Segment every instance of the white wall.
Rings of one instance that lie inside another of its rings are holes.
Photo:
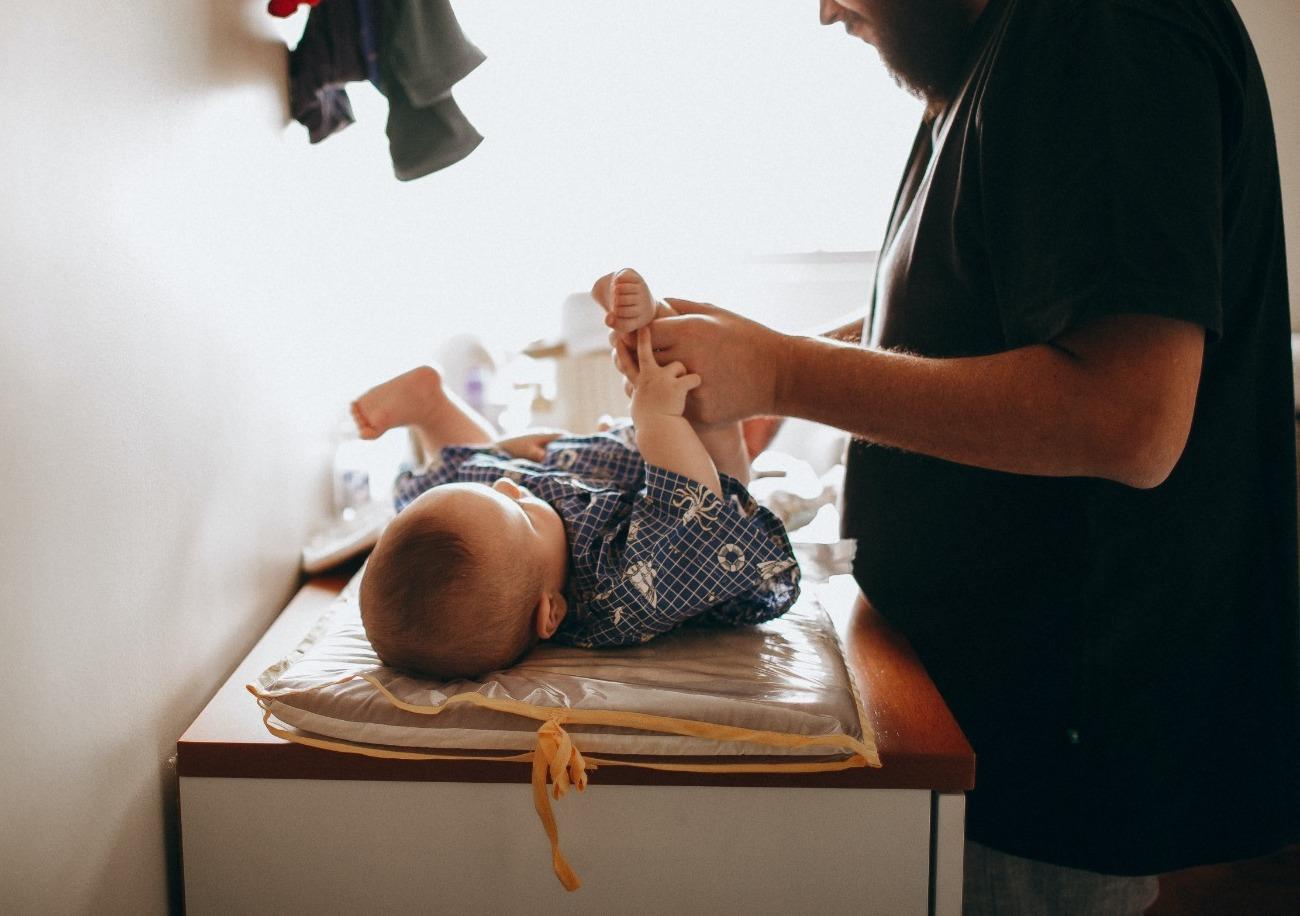
[[[380,107],[360,105],[360,123],[315,148],[285,116],[284,47],[260,0],[154,0],[67,4],[10,0],[0,23],[0,70],[5,88],[4,126],[0,131],[0,446],[0,643],[7,668],[0,718],[0,912],[153,913],[176,904],[175,782],[166,765],[173,743],[292,593],[301,539],[326,513],[329,432],[352,396],[377,378],[428,358],[440,337],[465,327],[467,300],[478,323],[495,298],[530,296],[542,326],[566,294],[613,264],[575,257],[571,277],[539,281],[528,239],[554,232],[536,203],[513,209],[509,185],[535,181],[492,150],[510,149],[511,123],[483,100],[493,79],[500,94],[538,93],[531,116],[552,126],[547,148],[516,155],[564,155],[565,124],[591,131],[592,113],[564,107],[566,85],[546,81],[547,60],[535,61],[532,85],[491,71],[494,41],[537,42],[566,57],[590,53],[561,29],[519,16],[466,16],[466,30],[490,52],[477,91],[466,84],[462,103],[489,139],[480,151],[448,172],[403,185],[391,178]],[[556,195],[551,207],[597,207],[603,199],[595,185],[584,196]],[[769,175],[783,157],[809,159],[778,145],[774,167],[751,150],[748,166]],[[815,42],[827,38],[809,5],[798,19]],[[609,155],[604,188],[630,187]],[[593,238],[620,221],[614,210],[598,214]],[[845,51],[870,74],[870,52],[848,45]],[[750,103],[746,117],[791,127]],[[485,198],[492,218],[509,232],[483,232]],[[838,185],[868,180],[839,165]],[[508,328],[516,343],[532,336],[530,329]]]
[[[1290,283],[1292,330],[1300,332],[1300,57],[1295,49],[1300,48],[1300,7],[1295,0],[1234,0],[1251,36],[1267,82],[1276,130],[1284,203]]]
[[[177,737],[292,592],[301,536],[324,510],[326,433],[347,397],[366,377],[367,342],[350,363],[359,309],[336,257],[342,224],[363,210],[360,201],[337,201],[312,173],[309,149],[284,130],[283,50],[260,25],[259,3],[156,2],[6,5],[0,47],[9,119],[0,135],[0,487],[5,496],[0,524],[0,634],[7,671],[0,717],[0,912],[165,912],[168,865],[174,865],[173,782],[165,766]]]
[[[281,50],[244,19],[249,3],[6,4],[0,49],[10,119],[0,134],[0,487],[5,496],[0,524],[0,638],[7,669],[0,718],[0,910],[15,913],[150,913],[167,909],[167,865],[174,865],[173,781],[164,765],[177,737],[291,592],[300,537],[324,504],[323,436],[349,373],[336,365],[354,309],[328,283],[328,259],[315,254],[323,209],[300,147],[282,140]]]

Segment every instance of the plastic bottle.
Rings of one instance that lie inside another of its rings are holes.
[[[368,444],[359,438],[351,421],[342,421],[338,427],[333,462],[333,482],[335,515],[346,519],[371,501]]]

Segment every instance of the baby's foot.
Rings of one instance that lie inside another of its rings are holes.
[[[371,389],[351,403],[351,412],[361,439],[376,439],[391,428],[419,424],[426,419],[443,396],[441,377],[437,370],[429,366],[421,366],[393,378]]]
[[[648,325],[656,315],[656,302],[644,279],[632,268],[624,268],[610,275],[608,291],[607,311],[606,324],[623,335],[630,340],[637,330]]]

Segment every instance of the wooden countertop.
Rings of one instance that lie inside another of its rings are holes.
[[[604,784],[883,788],[910,788],[954,792],[969,790],[974,784],[974,753],[909,645],[867,604],[849,578],[840,576],[824,599],[846,648],[846,657],[860,684],[883,766],[825,773],[679,773],[618,766],[601,767],[593,778]],[[391,760],[315,749],[273,737],[263,726],[259,707],[244,686],[297,645],[347,582],[347,574],[320,576],[306,583],[180,739],[177,746],[177,770],[182,777],[287,778],[528,783],[530,772],[528,763]]]

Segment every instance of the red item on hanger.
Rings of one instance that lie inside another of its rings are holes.
[[[315,7],[321,0],[269,0],[268,7],[268,12],[272,15],[281,18],[286,18],[294,14],[300,5],[305,4]]]

